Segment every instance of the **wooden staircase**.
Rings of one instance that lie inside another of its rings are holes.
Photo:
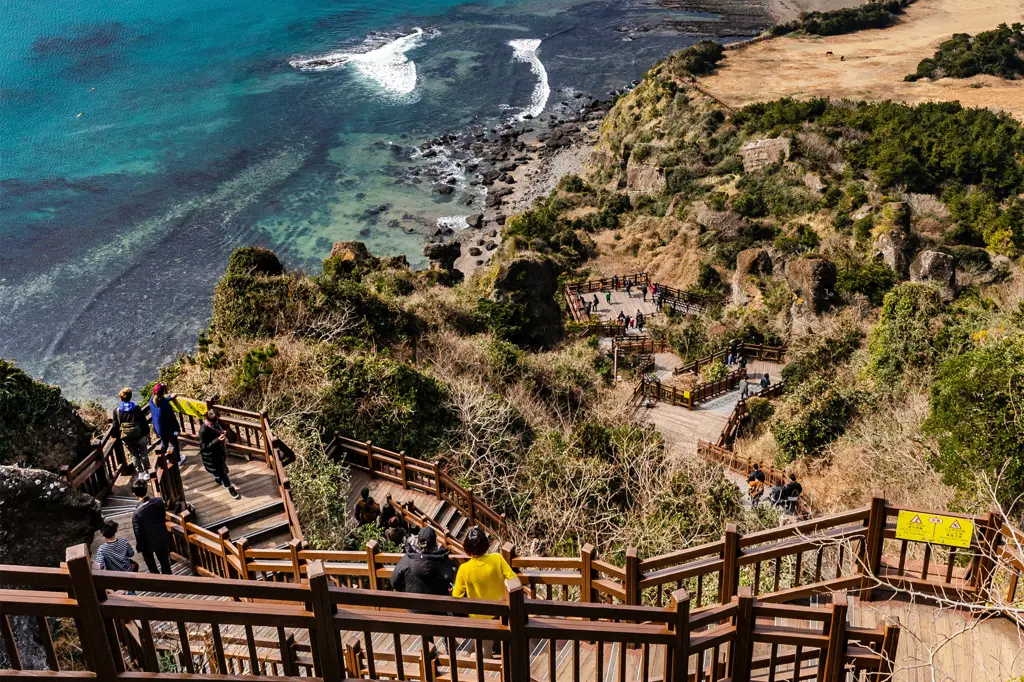
[[[246,539],[249,547],[270,548],[286,546],[291,539],[288,521],[282,500],[277,500],[268,504],[204,526],[207,530],[216,533],[223,529],[230,531],[231,538],[236,541],[242,538]]]

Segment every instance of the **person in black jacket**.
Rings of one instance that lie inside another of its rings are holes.
[[[136,548],[142,555],[150,573],[171,574],[170,545],[169,533],[165,523],[165,505],[160,497],[149,497],[147,481],[137,478],[132,485],[132,492],[140,501],[133,514],[132,521],[136,544]],[[157,566],[159,560],[159,571]]]
[[[199,431],[200,452],[204,467],[209,473],[213,475],[218,485],[226,487],[233,498],[238,499],[240,495],[229,478],[226,460],[226,449],[227,433],[219,421],[219,416],[215,409],[209,409],[205,419]]]
[[[450,558],[448,549],[437,547],[436,533],[431,527],[423,527],[414,540],[407,545],[406,552],[397,565],[391,577],[392,586],[396,591],[429,595],[448,596],[454,583],[457,569],[457,563]]]

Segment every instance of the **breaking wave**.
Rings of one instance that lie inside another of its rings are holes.
[[[535,117],[540,115],[543,111],[550,95],[550,87],[546,70],[538,56],[537,51],[542,41],[538,39],[518,39],[509,41],[508,45],[513,48],[513,58],[517,61],[528,63],[532,72],[538,77],[538,82],[531,95],[530,105],[521,112],[517,118],[524,121],[527,116]]]
[[[415,28],[413,33],[402,36],[387,43],[363,52],[339,51],[315,57],[295,57],[288,62],[291,66],[302,71],[315,72],[333,70],[349,64],[364,78],[376,84],[379,88],[392,97],[403,98],[413,93],[417,83],[417,72],[416,63],[407,58],[406,53],[421,44],[424,32],[421,28]],[[373,43],[368,41],[367,46],[372,47]]]

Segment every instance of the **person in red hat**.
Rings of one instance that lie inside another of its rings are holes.
[[[157,451],[163,455],[170,450],[179,456],[179,464],[184,463],[185,457],[181,452],[178,441],[180,426],[171,403],[177,396],[169,393],[166,385],[158,382],[153,389],[153,394],[149,402],[149,408],[153,426],[160,443]]]

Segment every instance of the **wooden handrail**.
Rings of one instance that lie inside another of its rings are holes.
[[[69,548],[66,563],[49,578],[59,586],[40,589],[31,576],[35,568],[5,567],[5,582],[24,589],[0,589],[0,614],[38,618],[48,632],[47,618],[66,617],[82,643],[86,668],[99,679],[210,679],[213,673],[243,677],[266,674],[265,663],[286,667],[284,680],[377,677],[374,669],[399,666],[396,677],[426,681],[426,677],[404,674],[401,667],[416,665],[418,651],[428,654],[428,637],[452,644],[456,638],[470,640],[476,667],[498,673],[502,682],[528,682],[532,660],[530,640],[562,641],[574,649],[597,642],[599,660],[610,643],[618,646],[622,656],[627,645],[642,645],[647,655],[685,662],[696,654],[701,675],[716,680],[722,660],[701,653],[719,647],[730,648],[729,666],[740,674],[754,667],[780,673],[792,661],[753,659],[753,651],[782,638],[788,643],[819,649],[818,659],[834,660],[835,673],[826,681],[839,682],[845,665],[879,675],[887,673],[883,644],[892,638],[891,628],[863,629],[840,636],[834,629],[823,638],[821,623],[841,628],[845,602],[838,596],[834,606],[785,606],[790,625],[776,626],[765,622],[781,608],[756,599],[746,587],[716,608],[691,610],[690,596],[678,589],[664,606],[647,607],[607,604],[565,604],[527,599],[525,586],[517,579],[507,580],[504,600],[490,602],[461,600],[440,596],[376,593],[333,586],[326,565],[317,559],[308,565],[308,582],[293,584],[92,571],[86,545]],[[481,653],[484,641],[501,643],[503,661],[485,664]],[[14,676],[21,666],[16,640],[4,635],[12,667],[0,672]],[[182,672],[161,673],[159,652],[173,652]],[[67,670],[33,671],[33,679],[67,677]],[[396,646],[388,650],[371,645],[376,634],[386,635]],[[655,682],[662,673],[645,666],[638,682]],[[352,638],[340,639],[344,632],[365,633],[365,648]],[[466,619],[451,614],[484,613],[494,619]],[[48,658],[57,661],[52,642],[43,638]],[[416,652],[405,650],[402,640],[417,640]],[[258,627],[278,634],[256,637]],[[295,643],[308,632],[309,644]],[[119,594],[113,590],[130,590],[138,596]],[[299,679],[297,667],[307,675]],[[177,597],[151,596],[170,593]]]

